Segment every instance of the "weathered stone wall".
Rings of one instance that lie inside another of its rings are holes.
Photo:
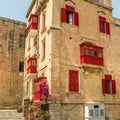
[[[76,110],[74,110],[70,113],[69,111],[67,117],[72,116],[69,118],[64,118],[66,113],[63,109],[62,105],[57,107],[62,110],[61,114],[63,114],[63,117],[58,119],[74,120],[74,119],[78,120],[81,118],[83,119],[84,114],[85,114],[83,109],[84,107],[84,103],[87,102],[99,102],[104,104],[105,106],[105,116],[112,116],[112,118],[116,120],[119,119],[119,113],[114,110],[116,105],[116,109],[118,110],[119,106],[119,98],[120,100],[119,91],[119,68],[118,63],[120,63],[115,61],[119,59],[119,41],[119,34],[120,30],[119,25],[115,25],[115,23],[119,24],[119,22],[114,20],[112,16],[111,1],[107,1],[107,6],[102,6],[83,0],[79,1],[79,0],[74,1],[75,3],[74,5],[71,1],[66,2],[63,0],[58,1],[53,1],[53,24],[51,24],[60,30],[51,30],[53,31],[52,42],[52,71],[51,86],[53,86],[52,89],[53,99],[57,99],[57,98],[61,100],[61,103],[66,103],[66,107],[64,104],[64,109],[68,107],[68,108],[72,106],[76,106]],[[103,47],[104,62],[104,66],[102,67],[88,65],[84,66],[83,67],[80,63],[80,47],[79,45],[84,42],[88,42],[98,46]],[[61,7],[65,8],[65,4],[69,5],[74,7],[77,12],[79,13],[79,23],[80,21],[79,27],[61,22]],[[104,78],[104,74],[111,74],[113,79],[117,80],[116,81],[117,94],[113,95],[103,95],[102,90],[102,79]],[[70,93],[69,90],[69,70],[77,70],[79,73],[79,93]],[[98,16],[102,16],[106,17],[107,21],[111,22],[110,23],[111,34],[109,35],[102,33],[99,32],[99,23]],[[110,104],[110,109],[111,113],[110,114],[106,104],[106,103],[113,104],[114,108]],[[81,104],[82,104],[81,110],[76,104],[76,103]],[[54,95],[58,97],[54,98]],[[53,117],[55,113],[53,112]]]
[[[120,113],[119,108],[120,110],[120,105],[118,104],[113,104],[115,103],[111,104],[109,104],[109,103],[105,105],[106,117],[108,117],[112,119],[113,120],[119,120],[120,118]]]
[[[23,61],[24,63],[24,49],[19,47],[20,34],[25,35],[25,31],[26,27],[25,23],[9,19],[0,17],[0,44],[2,45],[2,49],[0,52],[0,106],[1,108],[8,107],[16,107],[14,106],[19,105],[22,103],[23,89],[23,73],[20,73],[19,70],[19,61]],[[11,47],[9,50],[9,46]]]

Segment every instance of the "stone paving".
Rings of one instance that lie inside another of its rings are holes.
[[[0,120],[25,120],[23,116],[23,113],[19,113],[15,110],[0,110]]]

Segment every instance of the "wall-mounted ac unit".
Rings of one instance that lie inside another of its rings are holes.
[[[105,120],[112,120],[112,116],[107,116],[106,115]]]

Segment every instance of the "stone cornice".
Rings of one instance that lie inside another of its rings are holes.
[[[32,0],[32,1],[26,15],[26,19],[27,18],[33,7],[36,1],[37,0]],[[44,3],[48,1],[49,0],[38,0],[38,11]],[[36,12],[37,12],[37,11],[36,10]]]
[[[25,25],[26,27],[26,23],[24,22],[11,19],[2,17],[0,17],[0,21],[10,22],[21,25]]]
[[[109,6],[95,2],[91,0],[83,0],[88,2],[91,3],[98,5],[98,6],[108,10],[112,11],[113,8]]]

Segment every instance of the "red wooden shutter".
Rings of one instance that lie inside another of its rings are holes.
[[[112,75],[106,74],[105,75],[105,79],[108,80],[112,80]]]
[[[34,92],[35,94],[37,90],[36,87],[36,83],[34,83]]]
[[[112,80],[112,94],[116,94],[116,81],[114,80]]]
[[[102,88],[103,94],[107,93],[107,87],[106,80],[104,79],[102,79]]]
[[[38,87],[36,81],[34,84],[34,92],[35,94],[38,90]]]
[[[99,16],[99,31],[104,33],[105,32],[105,28],[104,23],[105,25],[106,18]]]
[[[42,84],[40,84],[40,93],[39,91],[40,101],[42,99],[43,93]]]
[[[65,8],[61,8],[61,22],[66,22],[66,9]]]
[[[32,60],[34,59],[30,58],[30,66],[32,66]]]
[[[110,26],[109,22],[106,22],[106,34],[110,34]]]
[[[67,5],[65,5],[66,9],[72,11],[76,10],[75,9],[74,7]]]
[[[72,92],[78,92],[79,90],[79,89],[78,85],[79,87],[78,82],[78,71],[70,70],[69,73],[69,90]]]
[[[40,86],[39,79],[37,79],[34,83],[34,93],[36,93],[40,92]]]
[[[79,26],[79,14],[76,12],[74,12],[74,25]]]

